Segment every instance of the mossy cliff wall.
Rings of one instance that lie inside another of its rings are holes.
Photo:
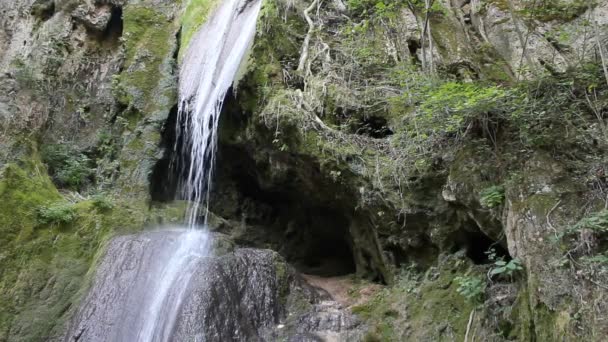
[[[247,243],[272,246],[298,262],[311,256],[293,252],[300,246],[315,246],[315,237],[333,230],[348,246],[358,276],[391,285],[360,310],[378,327],[368,335],[371,340],[462,340],[465,336],[491,340],[602,340],[607,332],[601,323],[606,280],[605,243],[606,222],[600,209],[605,205],[606,129],[606,83],[597,43],[606,40],[606,3],[529,2],[499,2],[439,1],[427,12],[422,2],[330,1],[321,3],[269,1],[264,8],[247,71],[223,115],[216,193],[211,209],[224,218],[225,229]],[[331,213],[335,220],[327,221],[319,207]],[[468,290],[478,292],[469,300],[463,299]],[[267,237],[255,233],[266,226]],[[511,272],[501,266],[507,264],[518,271]],[[319,219],[297,218],[298,213]]]
[[[176,61],[181,4],[173,1],[56,1],[37,0],[4,2],[0,6],[2,29],[0,36],[0,86],[3,90],[0,108],[0,196],[4,204],[0,216],[0,341],[43,341],[57,339],[64,333],[64,324],[86,289],[97,258],[110,237],[165,222],[180,222],[183,210],[181,203],[159,206],[151,205],[149,191],[150,172],[160,154],[161,129],[176,102]]]
[[[607,2],[555,1],[438,1],[428,10],[422,1],[337,0],[317,2],[266,0],[259,22],[257,36],[234,97],[229,95],[222,118],[217,178],[212,206],[214,228],[228,232],[240,244],[274,248],[303,271],[326,275],[357,274],[358,278],[383,284],[384,288],[352,309],[372,326],[367,340],[497,340],[605,340],[606,248],[606,136],[607,89],[597,46],[607,39]],[[120,0],[104,1],[25,0],[0,4],[0,131],[0,199],[6,204],[0,212],[0,341],[38,341],[61,338],[63,325],[84,292],[105,243],[112,236],[181,218],[183,203],[172,202],[173,183],[165,170],[172,143],[171,123],[175,120],[177,71],[181,51],[217,1]],[[516,260],[522,271],[498,272],[501,263]]]

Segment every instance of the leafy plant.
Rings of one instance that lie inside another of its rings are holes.
[[[575,231],[577,232],[583,230],[590,230],[595,232],[604,233],[608,232],[608,209],[604,209],[600,211],[592,214],[582,219],[569,229],[571,231]]]
[[[93,205],[96,208],[101,211],[109,210],[113,208],[115,206],[114,205],[109,198],[102,194],[97,194],[92,197]]]
[[[49,145],[42,149],[42,157],[44,162],[49,166],[49,170],[52,175],[55,182],[60,186],[77,189],[86,183],[94,175],[94,170],[91,166],[93,162],[85,155],[80,153],[65,145]]]
[[[480,202],[483,207],[490,208],[494,208],[499,206],[503,204],[505,196],[505,190],[503,186],[492,186],[485,189],[480,192]]]
[[[457,292],[469,300],[474,301],[480,301],[485,290],[486,284],[482,277],[476,276],[467,276],[463,277],[456,277],[455,280],[458,284]]]
[[[449,116],[453,116],[465,118],[493,110],[496,106],[498,101],[502,99],[507,95],[505,90],[497,86],[483,86],[470,83],[448,82],[432,90],[421,107],[422,111],[427,115],[439,114],[444,113]]]
[[[490,270],[489,274],[493,276],[504,276],[511,277],[518,271],[524,270],[523,269],[521,262],[517,257],[506,262],[504,256],[499,256],[494,248],[490,248],[490,249],[484,253],[488,256],[488,260],[493,261],[493,266]]]
[[[77,215],[75,208],[71,204],[67,203],[59,203],[48,206],[43,206],[38,208],[37,212],[38,216],[38,220],[40,224],[67,224],[73,222]]]
[[[495,261],[494,266],[490,271],[490,275],[495,275],[499,276],[503,275],[505,276],[512,277],[515,272],[523,270],[523,268],[519,259],[515,258],[507,262],[501,258]]]
[[[608,254],[598,254],[598,255],[582,257],[581,262],[585,264],[597,265],[601,265],[605,267],[608,266]]]
[[[597,1],[591,0],[539,0],[541,1],[525,2],[523,8],[518,11],[519,15],[526,19],[537,20],[544,22],[556,20],[567,22],[575,19],[597,3]]]

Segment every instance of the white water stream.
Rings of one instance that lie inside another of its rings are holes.
[[[180,76],[177,136],[183,138],[182,151],[174,151],[176,155],[187,160],[187,166],[183,161],[181,166],[186,168],[185,177],[179,186],[182,198],[190,201],[185,222],[190,226],[196,225],[200,209],[204,209],[205,223],[217,146],[217,132],[220,114],[227,91],[231,88],[241,63],[255,35],[257,18],[261,7],[261,0],[226,0],[192,40],[181,65]]]
[[[135,327],[138,331],[136,339],[140,341],[171,341],[173,328],[179,315],[189,281],[199,260],[209,254],[210,244],[208,235],[204,228],[200,230],[195,229],[200,209],[207,211],[216,151],[219,117],[226,94],[232,86],[240,65],[255,35],[257,18],[261,7],[261,0],[224,0],[221,5],[192,39],[180,67],[179,94],[179,106],[177,122],[177,136],[182,138],[184,143],[180,151],[174,151],[176,155],[183,157],[177,160],[178,167],[186,168],[185,177],[181,182],[180,191],[183,199],[190,200],[186,216],[186,224],[189,230],[176,233],[171,252],[164,255],[165,260],[155,260],[152,267],[146,270],[149,287],[141,307],[138,321]]]

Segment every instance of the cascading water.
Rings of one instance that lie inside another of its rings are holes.
[[[144,234],[125,248],[143,245],[156,251],[142,250],[140,254],[135,253],[132,257],[138,260],[137,271],[121,269],[130,265],[120,265],[117,278],[126,272],[132,279],[128,279],[129,285],[120,296],[119,302],[114,303],[118,308],[99,303],[113,280],[111,270],[92,290],[82,313],[87,319],[79,322],[68,336],[68,340],[84,338],[89,341],[163,341],[180,340],[173,336],[178,318],[182,316],[184,298],[187,294],[191,279],[204,262],[205,256],[209,256],[210,240],[205,229],[194,229],[201,206],[208,207],[209,194],[216,151],[218,122],[224,98],[231,87],[243,58],[255,34],[257,18],[261,7],[261,0],[224,0],[215,13],[198,32],[190,44],[180,69],[179,100],[177,135],[181,141],[175,165],[185,175],[180,185],[182,198],[190,201],[186,216],[187,229],[179,229],[160,231],[155,234]],[[89,326],[93,316],[102,322],[97,325]],[[185,336],[189,340],[196,340],[189,336]]]
[[[175,145],[176,167],[186,167],[185,177],[180,183],[182,197],[190,201],[186,215],[186,223],[189,228],[194,228],[197,223],[198,213],[201,205],[205,205],[205,221],[216,151],[218,122],[224,99],[233,82],[243,59],[255,33],[257,19],[261,5],[261,0],[225,0],[214,14],[197,33],[191,42],[180,68],[178,117],[176,129],[177,136],[182,138],[181,152]],[[177,235],[177,247],[162,270],[148,304],[138,336],[138,341],[168,341],[179,310],[188,281],[195,269],[192,265],[197,259],[208,255],[208,239],[206,231],[192,231]]]
[[[219,117],[226,94],[231,87],[243,58],[254,36],[257,19],[261,5],[261,0],[226,0],[215,14],[195,36],[183,60],[180,75],[178,120],[176,136],[183,138],[180,152],[176,143],[174,154],[177,158],[174,164],[178,168],[185,168],[185,176],[180,183],[180,191],[182,198],[191,201],[187,211],[186,223],[192,227],[196,224],[199,211],[204,205],[206,220],[217,142],[217,132]]]

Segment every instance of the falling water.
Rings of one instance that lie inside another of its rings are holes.
[[[166,260],[162,260],[152,281],[147,290],[150,295],[146,297],[145,310],[140,311],[141,317],[137,341],[170,341],[172,329],[179,314],[184,295],[189,284],[190,279],[194,273],[198,263],[202,257],[208,256],[209,250],[209,237],[206,231],[188,230],[186,231],[176,231],[174,249]]]
[[[190,201],[186,219],[188,228],[194,228],[201,204],[208,208],[209,193],[216,151],[218,120],[227,91],[231,88],[241,63],[256,31],[256,24],[262,0],[223,0],[221,5],[195,36],[190,44],[180,69],[179,100],[177,135],[181,142],[174,153],[180,157],[175,161],[178,169],[182,168],[184,176],[180,186],[182,197]],[[100,303],[100,298],[111,284],[102,283],[99,287],[100,295],[94,291],[89,295],[91,304],[82,308],[86,315],[90,316],[97,312],[111,329],[97,332],[94,327],[83,328],[78,325],[74,328],[75,333],[69,336],[86,336],[95,341],[168,341],[176,339],[172,335],[178,318],[181,314],[188,287],[192,276],[209,253],[211,243],[206,230],[180,229],[141,235],[141,243],[155,250],[128,251],[141,261],[136,270],[127,274],[135,274],[121,303],[113,303],[116,308]],[[92,310],[90,314],[86,314],[87,310]]]
[[[207,209],[217,142],[217,132],[219,117],[226,94],[233,84],[236,74],[255,33],[257,19],[261,5],[261,0],[225,0],[213,15],[197,33],[190,44],[180,68],[179,103],[177,126],[177,136],[182,139],[181,151],[174,151],[179,158],[177,166],[185,167],[185,177],[180,184],[182,197],[190,201],[186,216],[186,222],[189,228],[195,227],[201,204]],[[179,315],[185,291],[199,259],[208,255],[209,241],[206,231],[194,231],[178,234],[174,251],[165,261],[164,266],[154,275],[156,279],[143,313],[142,321],[137,338],[138,341],[169,341],[175,321]]]
[[[180,184],[181,197],[190,201],[186,216],[186,223],[191,227],[195,226],[199,211],[202,205],[205,210],[205,224],[207,219],[207,211],[217,144],[217,132],[219,117],[227,91],[231,88],[240,65],[254,36],[257,18],[261,5],[261,0],[225,0],[221,6],[192,40],[181,65],[179,95],[179,104],[176,136],[182,139],[181,152],[176,144],[174,153],[177,157],[176,164],[178,168],[185,168],[185,175]]]

